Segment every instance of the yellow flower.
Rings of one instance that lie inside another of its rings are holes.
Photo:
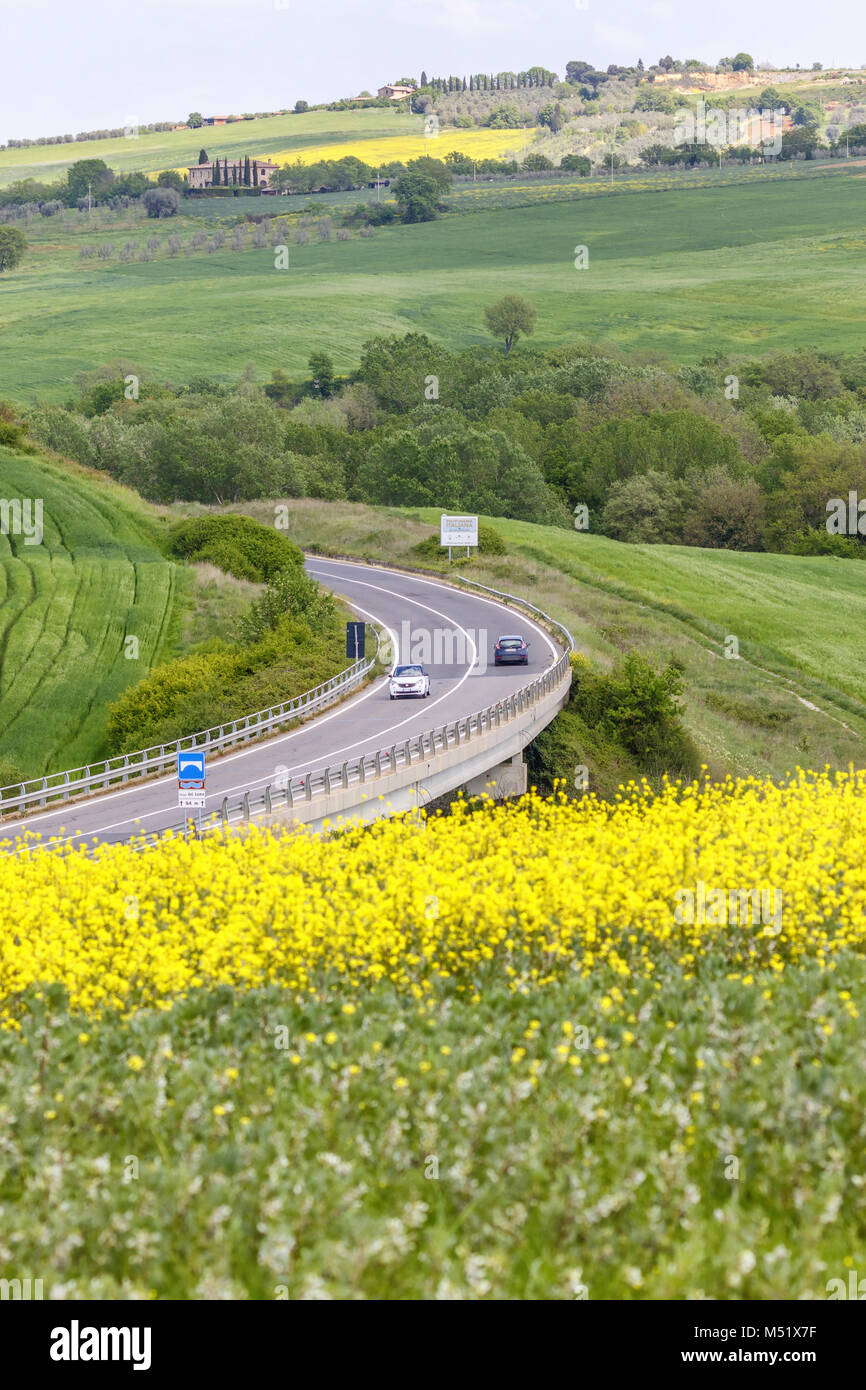
[[[144,1061],[139,1055],[132,1055],[127,1060],[127,1064],[129,1068],[138,1073],[144,1066]]]
[[[397,1077],[394,1083],[394,1090],[403,1090],[409,1085],[408,1080],[404,1077]]]

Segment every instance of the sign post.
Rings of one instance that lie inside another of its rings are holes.
[[[453,546],[465,546],[468,559],[471,546],[478,546],[478,516],[440,514],[440,546],[449,548],[449,563],[451,559],[451,551]]]
[[[198,750],[187,750],[177,754],[178,775],[178,808],[191,808],[198,810],[197,823],[199,836],[201,835],[202,817],[206,797],[205,786],[206,775],[205,752]]]
[[[365,655],[365,622],[351,622],[346,623],[346,656],[355,660],[362,660]]]

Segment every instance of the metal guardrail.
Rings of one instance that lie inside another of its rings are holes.
[[[376,655],[363,661],[357,661],[327,681],[293,699],[226,724],[195,733],[170,743],[111,758],[83,767],[42,777],[0,789],[0,819],[14,812],[47,805],[49,801],[71,801],[128,781],[171,770],[179,752],[197,748],[213,751],[244,743],[323,709],[359,684],[375,666],[380,643],[378,631],[374,629],[377,647]]]
[[[354,786],[375,785],[379,779],[462,745],[508,724],[552,692],[562,680],[569,668],[575,639],[566,627],[524,599],[492,589],[473,580],[464,580],[495,595],[530,609],[564,634],[566,650],[550,668],[507,698],[465,717],[353,760],[294,777],[282,777],[254,795],[248,792],[233,800],[224,798],[219,812],[212,814],[202,829],[215,830],[284,808],[291,808]],[[184,832],[190,822],[181,821],[167,828],[167,832]]]
[[[566,645],[566,651],[569,655],[575,648],[574,638],[570,631],[561,623],[527,600],[515,595],[489,587],[474,579],[468,579],[463,576],[457,576],[461,583],[469,584],[501,599],[505,599],[529,609],[564,634]]]

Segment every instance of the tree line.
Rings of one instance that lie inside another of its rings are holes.
[[[85,380],[66,406],[34,409],[21,418],[33,440],[116,477],[155,501],[223,502],[256,497],[307,496],[391,505],[430,505],[589,530],[622,541],[864,557],[866,540],[855,528],[828,528],[828,504],[853,492],[866,499],[866,354],[846,356],[806,349],[758,358],[733,358],[717,352],[690,366],[677,366],[581,341],[544,353],[526,341],[535,326],[534,309],[516,295],[488,306],[485,325],[501,346],[454,353],[422,334],[370,338],[354,371],[340,378],[326,352],[313,353],[305,380],[277,370],[264,386],[247,377],[235,385],[200,379],[178,387],[142,377],[138,400],[127,400],[122,370],[110,367]]]

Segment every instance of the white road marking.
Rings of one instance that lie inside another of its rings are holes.
[[[452,696],[470,676],[478,657],[477,645],[469,632],[458,621],[422,602],[380,585],[358,579],[348,579],[350,583],[377,591],[425,610],[464,634],[472,650],[472,659],[460,680],[430,705],[424,707],[428,713],[438,704]],[[66,844],[78,839],[99,835],[126,825],[138,824],[175,808],[165,805],[137,817],[129,817],[119,822],[76,832],[62,838],[63,825],[59,826],[59,834],[52,837],[52,842]],[[313,759],[314,764],[325,757],[333,757],[360,747],[386,734],[390,734],[412,722],[417,716],[413,715],[396,723],[392,723],[380,732],[375,731],[350,744]],[[345,713],[347,706],[342,705],[329,715],[322,715],[301,728],[266,741],[269,747],[275,747],[341,714]],[[249,790],[261,784],[267,784],[268,778],[261,777],[212,794],[206,801],[221,801],[223,797],[238,791]],[[399,653],[399,639],[383,620],[348,600],[353,609],[385,628],[394,645],[394,650]],[[221,766],[237,759],[261,752],[265,744],[258,744],[220,759]],[[142,787],[132,786],[121,792],[109,793],[99,800],[103,803],[140,792]],[[377,574],[388,574],[389,571],[353,562],[334,562],[323,558],[322,564],[334,563],[361,568],[368,574],[372,568]],[[529,618],[522,619],[545,639],[555,660],[557,656],[556,648],[547,634]],[[28,819],[23,825],[25,833],[37,821],[63,813],[47,811]],[[413,576],[412,580],[429,587],[463,593],[448,586]],[[502,608],[497,602],[467,592],[465,596],[493,607]],[[377,682],[368,692],[349,703],[359,704],[382,687]],[[154,787],[174,779],[170,774],[149,784]],[[347,577],[325,571],[321,577],[340,580]],[[306,761],[288,769],[289,774],[307,765]],[[20,853],[29,847],[21,845],[16,852]]]

